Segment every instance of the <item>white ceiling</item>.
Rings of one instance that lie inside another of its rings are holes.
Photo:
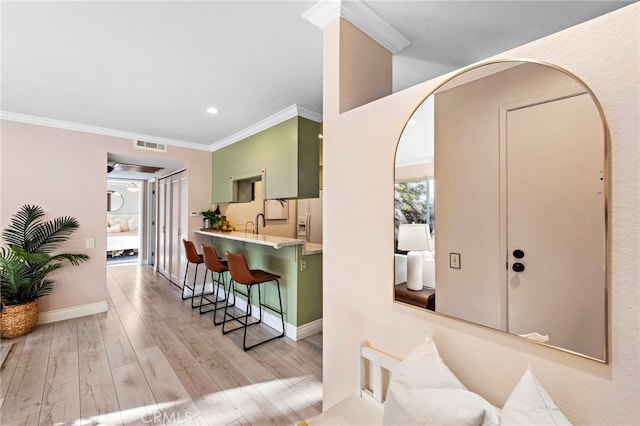
[[[59,2],[1,1],[2,29],[1,108],[4,116],[23,114],[135,133],[188,146],[212,149],[235,134],[293,105],[322,113],[322,31],[301,17],[316,1],[233,1],[105,2],[83,1]],[[627,1],[382,1],[369,0],[367,4],[410,41],[410,45],[394,56],[394,92],[404,88],[631,3]],[[204,111],[210,105],[220,109],[216,116]]]

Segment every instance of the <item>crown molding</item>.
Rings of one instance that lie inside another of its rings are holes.
[[[322,115],[312,110],[294,104],[274,114],[259,122],[215,143],[211,144],[211,151],[215,151],[230,145],[283,122],[291,118],[298,116],[320,123],[322,122]]]
[[[321,0],[301,15],[312,24],[322,29],[329,23],[337,18],[341,17],[342,6],[340,0]]]
[[[299,116],[320,123],[322,122],[322,114],[294,104],[253,125],[217,142],[207,145],[125,131],[54,119],[5,111],[0,111],[0,119],[11,121],[89,133],[135,140],[141,140],[192,149],[212,152],[232,144],[294,117]]]
[[[126,131],[78,123],[59,120],[43,117],[17,113],[6,111],[0,111],[0,119],[24,123],[63,129],[116,137],[126,139],[141,140],[180,147],[198,150],[210,151],[210,145],[196,143],[142,134]]]
[[[340,17],[350,22],[393,54],[396,54],[412,43],[407,39],[390,24],[381,17],[362,0],[344,0],[340,1],[332,0],[321,0],[303,14],[302,17],[314,25],[322,29],[330,22]]]

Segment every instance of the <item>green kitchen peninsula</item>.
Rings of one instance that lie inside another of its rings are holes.
[[[262,269],[282,276],[280,284],[285,315],[286,335],[294,340],[299,340],[322,331],[322,245],[311,243],[298,239],[240,232],[226,232],[203,230],[194,230],[196,234],[207,237],[220,256],[224,258],[226,250],[244,254],[251,269]],[[262,290],[262,294],[268,305],[276,307],[278,303],[276,283],[268,283]],[[281,330],[281,322],[268,310],[264,310],[264,322],[277,330]],[[242,307],[246,306],[245,298],[239,296]],[[256,300],[252,294],[252,300]]]

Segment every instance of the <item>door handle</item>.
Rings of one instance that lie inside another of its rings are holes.
[[[524,251],[523,251],[519,249],[515,249],[512,254],[515,258],[520,259],[524,257],[525,255]]]
[[[525,269],[525,265],[519,262],[515,262],[512,266],[513,271],[519,273],[524,271]]]

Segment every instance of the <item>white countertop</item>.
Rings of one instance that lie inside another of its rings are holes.
[[[213,231],[195,230],[194,232],[198,234],[246,242],[270,246],[277,249],[288,246],[304,245],[306,240],[283,237],[273,236],[268,235],[248,233],[235,231],[229,232]]]
[[[307,242],[304,247],[303,254],[304,255],[320,254],[323,252],[323,248],[322,244],[318,243],[315,243]]]
[[[277,249],[288,246],[304,245],[303,250],[303,255],[322,254],[322,244],[316,243],[309,243],[302,239],[266,235],[241,232],[237,231],[228,232],[199,230],[194,230],[195,233],[203,235],[217,237],[269,246]]]

